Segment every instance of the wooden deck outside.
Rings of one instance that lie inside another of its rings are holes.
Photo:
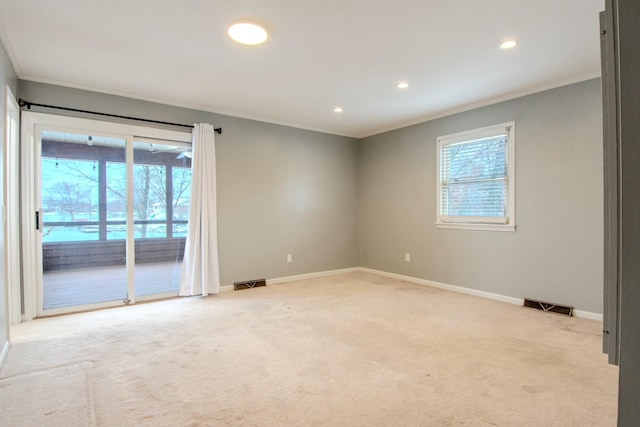
[[[89,268],[67,270],[47,271],[43,273],[43,304],[45,310],[52,309],[85,305],[104,302],[124,300],[127,296],[126,271],[125,266]],[[137,264],[135,268],[136,297],[158,294],[178,293],[182,263],[170,262]]]

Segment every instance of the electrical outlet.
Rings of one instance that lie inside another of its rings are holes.
[[[408,253],[406,253],[405,256],[405,260],[406,262],[410,262],[411,258],[410,254]]]
[[[292,262],[292,254],[287,254],[287,262],[290,263]]]

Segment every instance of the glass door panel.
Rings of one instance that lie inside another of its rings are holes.
[[[126,237],[126,205],[119,196],[126,193],[127,184],[126,175],[120,171],[126,167],[126,140],[92,135],[44,131],[41,135],[41,172],[43,309],[49,310],[75,306],[86,306],[113,301],[127,300]],[[119,165],[115,169],[109,165]]]
[[[147,297],[153,295],[178,295],[188,216],[191,178],[191,160],[188,154],[188,147],[181,147],[160,142],[157,143],[134,141],[134,213],[135,235],[135,297]]]
[[[107,240],[126,240],[127,236],[127,187],[126,185],[127,181],[126,164],[123,162],[105,162],[107,181],[111,184],[106,187],[106,207],[105,211],[107,224]]]

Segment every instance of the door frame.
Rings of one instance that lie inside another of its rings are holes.
[[[9,324],[16,324],[22,321],[21,292],[20,249],[20,193],[19,142],[20,120],[20,108],[9,86],[5,85],[4,101],[5,109],[4,123],[5,127],[4,144],[4,195],[2,215],[3,215],[5,243],[5,280],[7,291],[7,299],[9,318]]]
[[[70,312],[70,309],[49,309],[44,312],[42,301],[42,249],[41,234],[36,228],[35,212],[41,212],[40,199],[40,143],[39,133],[44,129],[71,131],[75,133],[98,134],[127,140],[127,157],[133,163],[133,139],[140,137],[191,144],[192,134],[188,132],[94,120],[28,111],[22,113],[21,127],[22,171],[22,221],[24,304],[24,320],[30,320],[41,315],[52,315]],[[134,250],[133,206],[129,206],[128,221],[127,260]],[[135,297],[133,275],[135,262],[127,262],[127,272],[130,304],[135,302]],[[125,303],[116,301],[74,307],[73,311],[121,305]],[[128,177],[129,182],[133,182],[133,168],[129,168]],[[133,186],[128,186],[128,198],[133,199]]]

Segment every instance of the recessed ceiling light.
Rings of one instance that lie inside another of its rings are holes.
[[[259,25],[248,21],[243,21],[241,22],[237,22],[231,25],[228,30],[228,35],[234,40],[240,43],[248,45],[255,45],[263,43],[268,39],[268,35],[265,29]]]
[[[408,82],[404,81],[397,83],[397,88],[402,89],[408,88],[409,85]]]
[[[514,40],[507,40],[500,44],[500,48],[503,49],[510,49],[516,46],[517,42]]]
[[[343,108],[341,107],[336,107],[332,110],[336,113],[340,113],[343,112]]]

